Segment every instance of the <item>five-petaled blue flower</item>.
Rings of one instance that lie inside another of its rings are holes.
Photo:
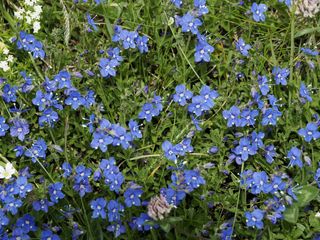
[[[262,21],[261,22],[265,21],[265,16],[264,14],[267,10],[267,6],[264,4],[258,4],[254,2],[251,7],[251,13],[252,11],[254,21],[258,22]]]
[[[296,147],[292,147],[289,151],[287,155],[287,156],[290,160],[289,166],[299,166],[297,167],[302,168],[303,164],[301,158],[301,150]]]
[[[250,227],[256,227],[258,229],[262,229],[264,226],[263,221],[262,221],[264,217],[265,212],[259,209],[256,209],[251,212],[247,211],[245,212],[246,222],[247,226]]]
[[[298,130],[298,134],[303,137],[306,142],[310,142],[312,140],[318,140],[316,139],[320,138],[320,132],[318,130],[318,125],[315,123],[312,122],[307,124],[306,128],[303,128]]]
[[[113,59],[101,58],[99,64],[101,76],[104,77],[116,76],[116,72],[115,67],[118,66],[118,61]]]
[[[141,202],[140,198],[143,192],[141,189],[137,188],[128,188],[124,193],[125,203],[127,207],[136,206],[141,206]]]
[[[301,82],[299,93],[302,99],[305,101],[305,100],[309,102],[312,102],[312,96],[311,98],[310,93],[308,89],[304,83],[305,82]]]
[[[277,85],[281,84],[282,85],[287,85],[287,79],[290,73],[289,69],[286,68],[274,67],[272,71],[273,76],[274,74],[275,81]]]
[[[244,43],[246,42],[242,39],[244,38],[240,38],[236,43],[236,49],[244,56],[248,56],[249,54],[249,50],[251,49],[251,45]]]
[[[6,124],[6,121],[4,117],[0,116],[0,137],[6,136],[5,135],[6,133],[9,128],[9,126],[10,125]]]
[[[176,92],[173,96],[173,101],[177,103],[182,106],[185,106],[187,104],[187,100],[190,100],[192,98],[193,94],[190,90],[188,90],[184,84],[179,84],[181,85],[177,85],[175,89],[176,91]]]
[[[182,30],[182,32],[191,32],[194,34],[198,34],[198,27],[202,25],[202,24],[201,20],[195,17],[190,13],[189,12],[177,20],[177,24],[181,26]]]
[[[103,198],[98,198],[94,200],[93,199],[90,203],[90,206],[93,211],[92,216],[92,218],[98,218],[100,215],[104,220],[106,217],[106,213],[105,208],[107,204],[107,201]]]
[[[10,135],[13,137],[18,137],[19,140],[22,141],[24,140],[25,136],[26,135],[30,132],[29,128],[29,124],[28,123],[25,119],[20,118],[16,118],[12,120],[13,124],[10,128]]]

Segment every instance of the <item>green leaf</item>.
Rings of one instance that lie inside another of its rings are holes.
[[[286,209],[286,211],[284,213],[284,219],[288,222],[292,223],[296,223],[298,219],[299,214],[299,210],[298,206],[294,205],[293,205]]]
[[[295,35],[295,38],[300,37],[304,35],[309,34],[315,32],[320,32],[320,27],[315,27],[313,28],[306,28],[297,32]]]
[[[309,202],[315,199],[316,199],[319,194],[319,189],[313,186],[304,186],[299,192],[297,195],[298,199],[298,201],[297,201],[300,207],[306,206]]]
[[[172,226],[168,223],[164,223],[160,225],[161,229],[167,233],[170,231],[171,227]]]

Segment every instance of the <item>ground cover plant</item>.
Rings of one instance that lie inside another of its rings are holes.
[[[320,135],[319,84],[320,2],[316,0],[270,0],[266,1],[210,0],[161,0],[157,1],[89,0],[23,0],[19,1],[1,0],[0,8],[0,239],[248,239],[320,239]]]

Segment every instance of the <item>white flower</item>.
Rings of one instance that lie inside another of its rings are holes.
[[[26,5],[31,6],[35,5],[36,1],[37,0],[26,0],[24,1]]]
[[[320,212],[317,212],[315,215],[316,218],[320,218]]]
[[[7,61],[0,61],[0,69],[1,69],[5,72],[9,70],[10,68]]]
[[[39,21],[35,21],[33,24],[33,28],[35,34],[36,33],[40,30],[40,22]]]
[[[20,20],[23,19],[23,15],[25,11],[23,8],[18,8],[16,12],[14,14],[16,18]]]
[[[35,5],[34,7],[34,11],[40,15],[42,11],[42,9],[41,5]]]
[[[9,53],[9,50],[6,48],[3,49],[3,54],[6,55],[10,54]]]
[[[12,175],[16,173],[16,170],[11,163],[7,162],[9,163],[6,163],[5,168],[2,166],[0,166],[0,179],[6,178],[4,179],[9,179],[13,176]]]
[[[8,55],[7,60],[9,62],[13,62],[14,58],[13,59],[13,55]]]

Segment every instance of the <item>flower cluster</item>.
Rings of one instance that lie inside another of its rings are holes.
[[[13,55],[9,54],[10,53],[7,47],[4,43],[0,42],[0,69],[1,69],[5,72],[7,72],[10,68],[10,64],[13,63],[14,60]]]
[[[209,11],[206,5],[206,0],[194,0],[194,10],[188,12],[182,16],[175,16],[176,27],[177,26],[181,27],[182,32],[190,32],[197,37],[197,42],[196,44],[194,57],[196,63],[201,62],[210,62],[211,57],[209,56],[214,52],[214,47],[209,44],[207,40],[206,36],[201,34],[198,28],[202,25],[201,17],[209,12]],[[180,8],[183,1],[177,0],[172,0],[172,2],[176,7]]]
[[[31,55],[35,58],[39,58],[43,59],[45,56],[45,52],[43,49],[43,44],[34,37],[34,35],[26,33],[27,32],[21,31],[19,34],[19,36],[16,43],[18,49],[22,49],[33,54]]]
[[[14,14],[17,19],[24,22],[28,25],[32,25],[34,33],[37,33],[40,29],[41,28],[40,24],[40,20],[42,11],[42,7],[39,2],[38,0],[26,0],[20,2],[21,6],[22,7],[18,7]]]

